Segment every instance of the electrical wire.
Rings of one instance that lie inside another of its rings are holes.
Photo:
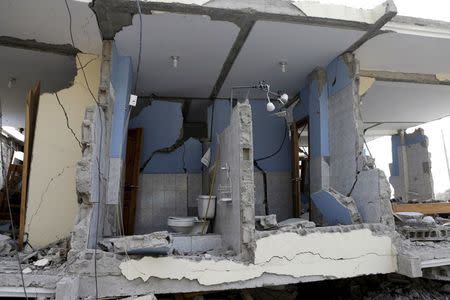
[[[11,207],[10,199],[9,194],[9,189],[7,179],[7,175],[5,171],[5,165],[3,151],[3,141],[1,141],[0,144],[1,168],[2,166],[2,175],[5,188],[5,195],[7,200],[9,217],[10,219],[10,224],[12,233],[12,237],[15,245],[16,251],[16,255],[18,263],[18,266],[20,274],[25,298],[28,300],[28,297],[26,289],[25,284],[19,253],[19,249],[18,244],[16,240],[15,230]],[[3,119],[1,107],[1,102],[0,105],[0,128],[2,128],[2,119]],[[12,155],[10,160],[11,162],[12,160]]]
[[[257,159],[254,160],[254,162],[256,162],[268,159],[278,154],[282,149],[284,145],[288,131],[288,126],[285,121],[284,123],[285,125],[285,129],[283,139],[280,145],[277,150],[273,153],[267,156]]]

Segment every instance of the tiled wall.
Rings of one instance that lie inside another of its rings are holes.
[[[279,222],[293,217],[292,186],[291,183],[291,176],[290,172],[267,172],[267,190],[269,214],[276,214],[278,223]],[[261,172],[257,171],[254,176],[255,180],[255,215],[265,215],[265,210],[263,202],[264,200],[264,194],[263,177]]]
[[[144,174],[140,176],[139,193],[137,201],[137,205],[135,227],[135,234],[140,234],[169,229],[167,225],[167,218],[170,216],[187,216],[189,211],[190,215],[197,216],[196,203],[196,199],[201,191],[201,174]]]

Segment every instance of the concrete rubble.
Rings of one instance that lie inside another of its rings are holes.
[[[150,252],[162,254],[168,254],[172,249],[173,237],[166,231],[162,231],[143,235],[138,235],[119,237],[104,239],[98,243],[105,251],[123,254],[126,253],[130,254],[134,254],[146,252]]]
[[[423,214],[417,213],[397,213],[397,231],[403,235],[407,239],[414,241],[437,241],[450,240],[450,226],[448,226],[448,220],[443,218],[438,217],[434,218],[430,216],[423,216]]]
[[[11,242],[11,238],[8,236],[4,235],[0,235],[0,256],[8,255],[11,251],[12,249]]]
[[[261,230],[270,229],[278,226],[277,219],[275,214],[269,214],[271,215],[263,216],[255,216],[255,225],[257,230]]]
[[[330,187],[329,191],[335,198],[338,201],[347,208],[350,212],[352,221],[354,224],[363,222],[362,221],[362,220],[359,212],[354,199],[352,197],[343,195],[337,191]]]

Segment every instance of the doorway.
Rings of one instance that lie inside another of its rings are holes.
[[[291,125],[292,157],[292,175],[293,211],[294,218],[307,214],[309,220],[310,209],[311,205],[310,201],[309,166],[309,119],[307,118],[295,122]]]

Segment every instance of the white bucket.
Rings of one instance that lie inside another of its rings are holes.
[[[209,195],[200,195],[197,197],[198,207],[198,217],[201,219],[210,219],[214,218],[215,212],[216,200],[216,196],[211,196],[211,200],[209,201],[210,197]],[[209,207],[208,206],[208,202],[210,202]]]

